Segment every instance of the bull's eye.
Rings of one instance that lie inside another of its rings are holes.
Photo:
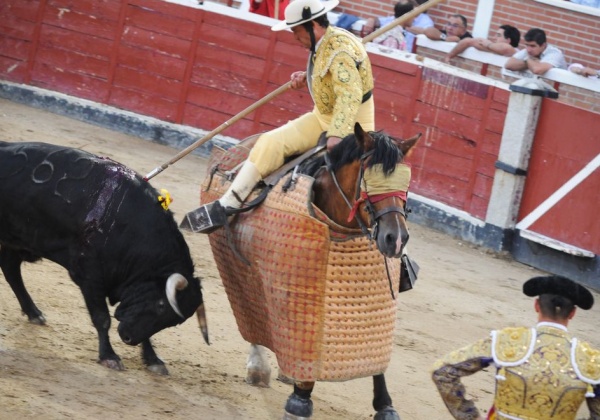
[[[164,299],[160,299],[157,303],[157,311],[160,315],[161,314],[165,312],[166,304],[165,300]]]

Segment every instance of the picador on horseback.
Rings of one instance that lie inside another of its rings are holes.
[[[180,227],[208,234],[213,255],[241,335],[251,344],[246,381],[252,385],[269,386],[270,370],[263,348],[271,349],[276,356],[280,376],[293,381],[293,390],[284,407],[284,420],[309,419],[313,412],[311,396],[316,381],[342,381],[371,376],[373,380],[373,407],[375,420],[399,420],[387,389],[384,374],[391,359],[399,293],[412,288],[417,269],[404,253],[409,234],[406,218],[406,204],[412,168],[404,161],[419,140],[421,134],[406,140],[394,138],[374,128],[373,78],[369,58],[361,41],[349,32],[330,26],[326,14],[338,4],[338,0],[293,0],[285,11],[286,20],[274,26],[273,30],[291,29],[298,41],[310,51],[307,70],[292,74],[290,85],[297,90],[307,85],[314,102],[313,110],[275,130],[243,140],[227,150],[213,147],[206,177],[201,188],[201,207],[187,214]]]
[[[196,222],[188,224],[196,232],[209,233],[224,225],[231,210],[240,208],[257,183],[280,167],[287,157],[304,153],[315,146],[321,133],[326,132],[328,150],[340,142],[342,138],[353,133],[355,123],[359,122],[365,131],[374,131],[374,100],[372,95],[373,79],[370,61],[364,46],[356,36],[345,30],[330,25],[326,14],[338,5],[339,0],[294,0],[285,10],[285,20],[272,27],[273,31],[291,29],[299,43],[310,50],[306,71],[294,72],[291,76],[291,87],[298,90],[308,86],[315,105],[313,110],[272,131],[262,134],[228,190],[219,200],[206,204],[187,216]]]

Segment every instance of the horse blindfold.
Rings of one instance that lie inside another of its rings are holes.
[[[411,178],[411,169],[409,165],[402,163],[396,165],[395,171],[388,175],[384,175],[382,164],[377,164],[365,169],[361,186],[361,189],[366,192],[370,196],[380,194],[385,194],[399,191],[406,192],[408,191]]]

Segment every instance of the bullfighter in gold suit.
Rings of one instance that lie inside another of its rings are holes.
[[[285,10],[285,19],[271,28],[275,31],[291,29],[298,42],[311,51],[306,70],[291,74],[291,88],[298,89],[308,86],[314,103],[313,110],[259,137],[249,156],[229,188],[219,200],[205,205],[190,213],[207,214],[204,225],[194,224],[193,230],[208,234],[225,223],[228,208],[238,209],[258,182],[283,164],[286,157],[300,154],[315,146],[321,133],[326,132],[328,150],[353,131],[356,121],[367,131],[374,131],[374,101],[372,95],[373,79],[370,61],[364,46],[356,36],[342,29],[330,26],[326,13],[339,4],[338,0],[293,0]]]
[[[472,401],[466,399],[465,389],[461,382],[461,377],[473,374],[491,365],[496,367],[496,388],[494,402],[487,419],[536,420],[574,420],[582,403],[586,399],[592,420],[600,420],[600,351],[589,344],[572,337],[567,330],[567,323],[575,316],[576,307],[586,310],[591,308],[594,300],[592,294],[584,287],[566,278],[559,276],[534,277],[523,284],[523,292],[530,297],[539,296],[535,301],[535,309],[538,314],[538,323],[535,328],[517,327],[493,331],[489,337],[447,355],[434,364],[432,377],[451,415],[456,419],[482,419]]]

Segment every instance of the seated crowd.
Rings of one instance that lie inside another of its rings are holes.
[[[530,28],[523,37],[523,48],[519,49],[521,38],[521,32],[514,26],[507,24],[500,25],[492,39],[480,38],[474,38],[468,29],[468,22],[466,17],[458,13],[450,15],[446,24],[440,29],[436,27],[431,19],[426,13],[422,13],[418,17],[403,24],[378,37],[373,41],[389,47],[415,52],[415,35],[424,34],[429,40],[457,43],[445,56],[442,61],[449,63],[466,50],[471,47],[477,50],[500,55],[508,58],[505,63],[505,69],[515,72],[521,77],[542,75],[552,68],[567,69],[576,74],[586,77],[600,78],[600,71],[588,66],[578,63],[574,63],[568,66],[563,52],[557,47],[547,42],[545,31],[539,28]],[[401,16],[426,1],[402,0],[395,5],[395,13],[393,17],[367,19],[361,33],[363,36]],[[600,0],[574,0],[573,3],[594,7]]]
[[[503,67],[523,77],[527,76],[542,75],[552,68],[567,69],[576,74],[586,77],[600,78],[600,71],[579,63],[573,63],[568,66],[563,53],[559,48],[547,42],[545,31],[539,28],[530,28],[523,37],[523,48],[519,49],[522,33],[514,26],[507,24],[500,25],[491,39],[475,37],[469,32],[467,18],[461,14],[457,13],[450,15],[446,24],[441,28],[436,27],[430,16],[424,12],[376,37],[373,42],[387,47],[410,52],[416,52],[416,36],[422,34],[431,40],[457,43],[444,57],[443,61],[448,63],[471,47],[477,50],[509,57]],[[366,18],[359,35],[363,37],[405,15],[428,0],[400,0],[395,3],[393,15]],[[250,0],[250,11],[256,13],[272,17],[277,13],[280,19],[284,19],[284,11],[291,0]],[[346,29],[351,30],[358,17],[344,13],[340,15],[337,25]],[[573,3],[591,7],[600,7],[600,0],[569,0]]]

